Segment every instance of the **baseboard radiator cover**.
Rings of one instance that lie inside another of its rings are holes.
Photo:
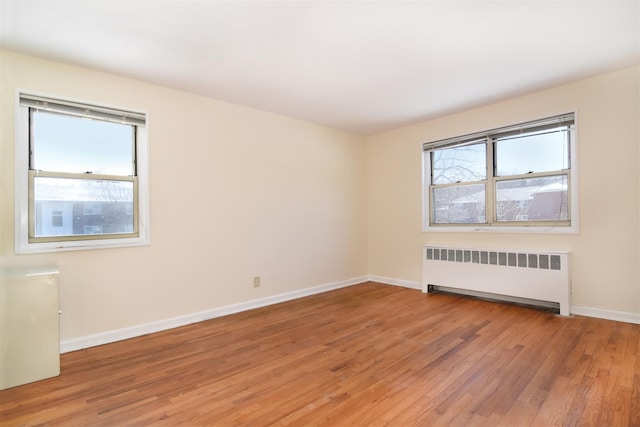
[[[434,246],[424,246],[423,251],[423,265],[422,292],[431,292],[439,290],[487,298],[557,309],[560,314],[566,316],[570,315],[570,281],[568,259],[568,252],[560,251],[535,251],[529,250],[469,248]]]

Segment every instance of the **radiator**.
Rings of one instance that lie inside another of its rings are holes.
[[[504,249],[457,248],[437,246],[425,246],[423,253],[423,275],[422,282],[423,292],[442,290],[466,294],[546,306],[556,307],[561,315],[570,315],[570,283],[567,252],[551,251],[539,251]]]

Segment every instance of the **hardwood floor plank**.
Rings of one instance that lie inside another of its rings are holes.
[[[567,318],[530,308],[446,294],[423,294],[418,291],[371,282],[102,346],[64,354],[61,358],[61,377],[0,391],[0,426],[64,425],[82,426],[271,425],[290,426],[341,425],[402,426],[418,425],[469,426],[621,425],[640,426],[640,326],[577,316]]]

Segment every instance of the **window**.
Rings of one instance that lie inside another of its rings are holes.
[[[16,253],[25,253],[129,245],[147,244],[149,240],[148,221],[147,140],[146,114],[21,93],[18,97],[18,125],[16,143]]]
[[[544,231],[577,232],[577,182],[576,178],[574,114],[570,113],[545,119],[479,133],[427,143],[423,145],[424,182],[425,204],[424,215],[425,231],[470,231],[470,226],[477,230],[520,231]]]

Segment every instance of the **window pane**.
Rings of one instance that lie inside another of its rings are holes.
[[[135,174],[133,166],[133,156],[134,126],[40,111],[33,111],[32,117],[33,123],[33,160],[32,169],[56,172],[79,173],[90,172],[96,174],[101,174],[131,176]]]
[[[496,209],[498,221],[563,221],[568,220],[568,203],[567,180],[565,175],[558,176],[496,181]]]
[[[568,131],[566,127],[561,130],[549,130],[510,137],[496,140],[496,164],[497,176],[506,176],[522,174],[555,171],[560,171],[569,168]]]
[[[486,143],[471,145],[438,150],[434,150],[431,155],[432,165],[432,184],[436,185],[460,182],[480,181],[486,179]]]
[[[465,224],[474,223],[481,224],[486,222],[485,205],[485,184],[473,184],[471,185],[460,185],[436,188],[433,188],[433,196],[432,205],[433,219],[432,223],[437,224]]]
[[[35,237],[68,236],[74,236],[92,234],[111,234],[134,233],[133,181],[117,181],[74,179],[43,177],[34,177],[34,199],[36,215],[35,222]]]

